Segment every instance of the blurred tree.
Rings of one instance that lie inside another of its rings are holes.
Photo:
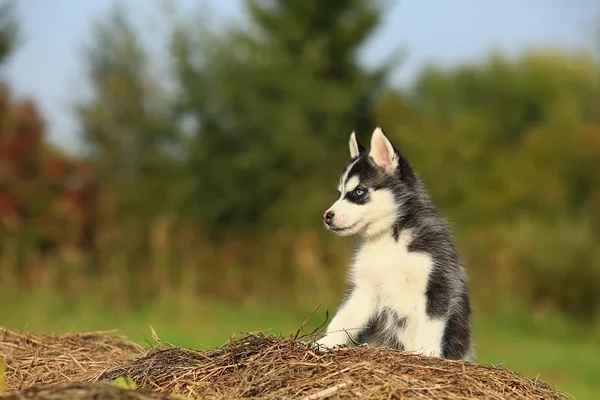
[[[15,1],[5,1],[0,4],[0,65],[6,62],[7,58],[11,55],[18,43],[19,33],[19,28],[17,20],[15,16]]]
[[[373,128],[373,103],[387,76],[391,63],[371,72],[357,62],[357,52],[379,23],[383,10],[382,3],[362,0],[339,0],[324,2],[313,0],[247,1],[250,26],[232,28],[219,35],[196,31],[197,21],[190,23],[187,28],[175,30],[173,45],[180,91],[179,113],[181,117],[194,122],[190,137],[189,167],[196,179],[190,179],[192,207],[210,227],[244,227],[255,230],[260,227],[277,226],[297,227],[315,225],[324,207],[332,200],[337,174],[347,156],[347,139],[354,128],[360,135],[368,135]]]
[[[142,285],[142,278],[153,279],[152,263],[148,261],[152,254],[149,233],[159,217],[169,215],[173,210],[173,189],[179,182],[176,176],[181,156],[172,150],[177,144],[176,132],[172,124],[170,100],[161,80],[154,77],[149,69],[148,53],[140,41],[140,36],[126,16],[125,10],[116,4],[109,16],[96,25],[93,41],[87,49],[87,62],[89,82],[91,87],[91,98],[82,100],[77,107],[82,139],[89,153],[89,158],[101,190],[102,227],[95,232],[100,247],[111,246],[111,251],[96,251],[89,265],[90,272],[107,276],[115,256],[124,261],[125,265],[116,275],[128,285],[127,300],[140,301],[149,293],[154,293],[149,285]],[[89,195],[82,191],[83,200]],[[164,262],[160,268],[169,267]]]
[[[456,212],[460,212],[461,220],[486,223],[518,218],[525,214],[547,219],[560,218],[567,212],[574,216],[579,215],[592,187],[587,180],[591,177],[582,170],[588,163],[581,153],[587,147],[579,131],[584,125],[600,120],[600,82],[597,67],[587,56],[542,52],[529,54],[515,61],[494,54],[484,66],[464,66],[452,71],[429,69],[420,76],[413,91],[413,100],[424,116],[432,125],[430,129],[444,131],[445,140],[436,146],[444,144],[448,156],[430,160],[432,171],[452,162],[455,179],[434,182],[437,188],[445,191],[444,201],[455,199]]]
[[[147,55],[138,38],[138,34],[127,19],[123,10],[117,6],[108,17],[96,25],[94,40],[87,50],[88,74],[93,96],[79,104],[78,112],[83,140],[89,151],[103,187],[111,190],[116,195],[118,217],[135,216],[149,217],[164,212],[168,202],[168,184],[173,181],[172,171],[175,160],[169,149],[175,139],[170,117],[169,104],[162,89],[152,78],[148,69]]]
[[[79,169],[79,160],[71,159],[45,141],[45,122],[35,103],[30,100],[16,100],[4,84],[0,89],[0,234],[1,239],[0,260],[8,265],[14,277],[25,283],[40,282],[45,274],[43,262],[39,262],[42,256],[52,257],[62,250],[89,250],[91,243],[90,231],[94,226],[95,199],[93,185],[85,171]]]

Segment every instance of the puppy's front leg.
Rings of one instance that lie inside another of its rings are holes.
[[[356,339],[360,331],[367,327],[369,320],[374,313],[376,304],[375,297],[370,291],[356,287],[352,291],[343,303],[327,328],[326,335],[316,342],[319,348],[332,348],[350,343],[350,334],[353,340],[357,340]]]

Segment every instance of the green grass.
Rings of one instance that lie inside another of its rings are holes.
[[[238,306],[216,301],[204,301],[176,298],[165,298],[159,303],[145,305],[142,309],[134,311],[116,310],[90,299],[66,301],[49,292],[24,295],[24,294],[0,292],[0,325],[15,329],[54,332],[118,329],[137,342],[151,341],[151,325],[161,339],[173,344],[200,349],[221,345],[228,340],[230,334],[271,329],[285,335],[294,334],[317,304],[310,304],[305,307],[290,307],[284,304],[258,304]],[[532,314],[517,306],[503,307],[509,311],[486,315],[476,314],[473,325],[478,363],[501,364],[533,378],[537,377],[579,400],[600,398],[600,329],[578,325],[558,316],[550,314]],[[323,305],[305,327],[310,330],[324,322],[326,308],[334,313],[336,303]]]

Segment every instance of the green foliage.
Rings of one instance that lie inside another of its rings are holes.
[[[555,54],[531,54],[514,61],[498,56],[492,57],[485,65],[461,67],[454,71],[438,71],[432,68],[421,75],[413,93],[417,107],[445,140],[440,144],[424,142],[420,146],[433,146],[432,151],[442,151],[453,157],[453,173],[461,174],[454,179],[431,183],[439,190],[452,191],[463,209],[458,211],[467,218],[473,202],[478,207],[477,221],[486,223],[518,219],[523,214],[546,218],[559,217],[564,210],[578,215],[599,181],[585,170],[598,158],[597,149],[591,153],[583,131],[599,121],[600,76],[596,67],[586,58]],[[434,170],[450,159],[438,159],[437,165],[425,166]],[[461,201],[467,198],[473,199],[468,202]],[[462,186],[456,187],[456,180]],[[443,145],[445,149],[435,149]]]
[[[113,386],[123,389],[136,389],[137,387],[136,383],[130,377],[126,376],[122,376],[114,379],[110,384]]]
[[[166,94],[161,86],[155,83],[149,72],[148,55],[138,38],[138,34],[122,10],[115,6],[110,15],[96,25],[94,40],[88,47],[86,60],[92,92],[92,98],[81,102],[77,108],[84,143],[87,147],[104,187],[114,191],[118,198],[117,211],[119,217],[132,216],[150,217],[164,210],[169,200],[169,191],[164,189],[164,182],[169,181],[173,166],[170,147],[175,138],[169,110],[166,106]]]
[[[363,133],[373,125],[371,109],[374,95],[383,83],[388,71],[388,65],[372,73],[357,63],[357,51],[378,23],[382,10],[376,3],[364,1],[282,1],[267,3],[252,1],[248,5],[251,26],[248,30],[231,29],[215,36],[200,35],[195,28],[196,20],[189,26],[177,26],[174,30],[173,53],[177,61],[176,78],[179,84],[179,118],[192,118],[196,123],[189,140],[188,167],[192,176],[189,208],[194,209],[206,228],[228,228],[243,229],[247,227],[275,228],[283,219],[289,227],[307,226],[307,215],[319,216],[324,202],[331,198],[319,190],[308,190],[294,183],[303,182],[312,187],[331,188],[336,175],[322,172],[339,168],[347,154],[335,150],[354,128]],[[207,195],[219,201],[205,201]]]

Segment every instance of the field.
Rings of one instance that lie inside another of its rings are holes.
[[[230,334],[271,329],[285,336],[295,332],[316,305],[296,307],[274,304],[267,306],[263,304],[233,305],[221,302],[192,302],[165,298],[160,303],[150,304],[138,310],[120,311],[110,310],[98,302],[61,300],[50,293],[39,293],[26,297],[22,295],[8,295],[5,291],[0,298],[1,303],[11,307],[0,307],[0,320],[3,326],[18,330],[54,332],[103,330],[116,328],[133,340],[140,343],[151,342],[151,325],[162,340],[172,344],[202,350],[218,346],[228,342]],[[550,384],[577,399],[592,399],[600,397],[600,347],[598,329],[585,328],[548,314],[532,314],[515,311],[514,306],[510,312],[498,312],[493,315],[477,316],[474,322],[475,337],[477,349],[477,362],[485,364],[499,364]],[[326,309],[333,310],[335,303],[321,306],[305,327],[310,330],[324,321]]]

